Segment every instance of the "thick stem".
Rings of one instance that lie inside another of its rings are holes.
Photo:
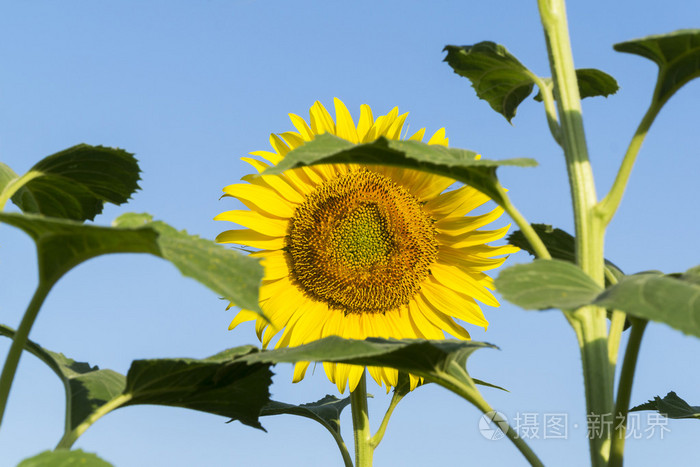
[[[623,463],[624,448],[626,436],[627,418],[629,407],[634,376],[640,347],[647,320],[633,319],[632,327],[626,350],[620,377],[614,414],[616,419],[619,417],[620,422],[615,425],[615,431],[612,440],[610,456],[608,467],[621,467]]]
[[[108,413],[122,406],[131,400],[132,396],[128,394],[122,394],[112,399],[93,412],[80,424],[74,429],[70,431],[66,431],[61,439],[55,449],[70,449],[77,439],[94,423],[99,419]]]
[[[19,327],[14,337],[0,377],[0,427],[12,384],[21,355],[27,342],[30,331],[35,321],[41,307],[53,284],[40,281],[32,299],[26,310]]]
[[[373,460],[373,451],[369,421],[367,401],[366,382],[366,370],[355,390],[351,392],[351,407],[354,433],[355,453],[355,467],[371,467]]]
[[[562,131],[562,140],[566,161],[572,197],[576,230],[576,253],[578,265],[595,281],[603,287],[604,281],[603,244],[604,226],[594,212],[597,201],[594,182],[586,145],[578,86],[571,49],[564,0],[538,0],[540,13],[545,33]],[[613,381],[610,371],[605,310],[601,308],[592,306],[582,308],[573,313],[574,328],[580,343],[588,415],[595,417],[610,413],[612,409]],[[592,465],[598,467],[607,464],[610,433],[602,433],[603,436],[590,436],[590,449]]]
[[[637,156],[649,129],[661,108],[662,107],[653,101],[639,125],[629,145],[615,180],[609,192],[596,208],[596,214],[600,217],[602,224],[607,225],[611,221],[619,206],[621,201]]]

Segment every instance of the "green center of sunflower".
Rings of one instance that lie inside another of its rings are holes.
[[[287,256],[295,283],[308,295],[346,313],[381,313],[407,304],[419,289],[437,255],[436,233],[432,220],[423,210],[418,200],[405,189],[386,177],[374,172],[362,170],[337,177],[318,186],[296,210],[291,220],[286,248]]]

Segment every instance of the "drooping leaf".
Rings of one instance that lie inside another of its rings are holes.
[[[687,334],[700,337],[700,270],[696,267],[680,275],[664,275],[657,272],[643,273],[626,276],[617,284],[605,290],[593,303],[597,305],[621,310],[633,316],[645,319],[664,323]]]
[[[587,68],[585,69],[579,69],[575,70],[579,89],[580,98],[596,97],[600,96],[605,97],[614,94],[619,90],[619,86],[616,80],[610,75],[600,70]],[[540,103],[542,100],[541,91],[533,98]]]
[[[558,260],[536,260],[531,263],[512,266],[501,271],[495,283],[497,289],[505,299],[523,308],[530,309],[543,309],[556,308],[568,310],[589,304],[604,290],[577,266],[569,262]]]
[[[236,419],[247,425],[257,428],[263,429],[258,420],[261,409],[269,403],[269,387],[272,381],[272,374],[269,364],[260,363],[250,365],[239,358],[257,350],[253,345],[229,349],[206,359],[166,359],[138,360],[133,362],[127,374],[126,388],[124,392],[130,399],[122,405],[152,404],[193,409]]]
[[[99,407],[124,391],[126,377],[112,370],[104,369],[71,359],[60,353],[50,351],[29,340],[24,349],[33,354],[51,368],[63,383],[69,403],[66,415],[68,429],[74,429]],[[0,324],[0,334],[10,338],[14,338],[15,330]]]
[[[496,170],[497,166],[512,166],[529,167],[537,165],[534,160],[521,158],[498,161],[479,159],[477,153],[467,150],[450,148],[413,141],[388,140],[382,137],[373,142],[358,145],[329,134],[322,134],[300,147],[288,153],[280,163],[267,169],[264,174],[279,174],[286,170],[314,164],[350,163],[391,165],[424,171],[452,178],[472,186],[498,202],[502,202],[502,197],[495,187],[497,183]]]
[[[132,154],[120,149],[80,144],[45,158],[38,162],[21,178],[26,182],[12,197],[13,202],[26,213],[37,213],[52,217],[62,218],[80,221],[91,220],[102,211],[104,203],[108,202],[119,205],[127,201],[138,188],[140,167]]]
[[[276,401],[272,401],[262,409],[260,416],[268,416],[284,414],[295,415],[311,419],[316,421],[333,433],[340,435],[340,415],[343,409],[350,404],[350,397],[340,399],[332,395],[326,395],[324,398],[312,403],[297,405],[280,402]]]
[[[75,221],[11,213],[0,213],[0,221],[20,228],[33,238],[37,246],[40,279],[52,284],[73,267],[95,256],[112,253],[149,253],[167,260],[176,266],[182,274],[195,279],[232,302],[247,309],[258,311],[258,288],[263,274],[257,260],[240,254],[207,240],[178,231],[162,222],[151,222],[148,214],[124,214],[115,221],[115,227],[103,227],[83,224]]]
[[[700,406],[691,406],[674,392],[670,391],[663,399],[657,396],[652,400],[630,409],[630,411],[638,411],[649,410],[656,411],[665,416],[672,419],[687,419],[691,418],[700,419]]]
[[[97,454],[89,453],[79,450],[67,450],[45,451],[30,458],[25,459],[18,464],[17,467],[113,467],[112,464],[98,457]]]
[[[297,347],[276,349],[248,355],[242,359],[254,363],[262,362],[281,363],[293,363],[301,361],[321,361],[354,364],[368,366],[383,366],[393,368],[423,377],[430,382],[434,382],[460,395],[468,400],[475,390],[475,382],[466,371],[466,360],[476,349],[495,347],[484,342],[447,340],[403,340],[372,338],[361,340],[344,339],[336,336],[332,336]]]
[[[447,55],[445,59],[456,74],[469,79],[479,98],[486,100],[493,109],[502,115],[510,122],[515,115],[518,105],[531,94],[537,77],[503,46],[490,41],[486,41],[470,46],[446,46]],[[619,88],[615,79],[606,73],[596,69],[578,69],[576,73],[581,98],[610,95],[615,93]],[[541,91],[534,98],[541,102]],[[550,83],[552,79],[542,78],[545,83]]]
[[[553,259],[557,259],[575,264],[575,240],[573,236],[563,230],[544,224],[530,224],[547,248]],[[526,238],[520,230],[515,230],[507,238],[509,243],[526,251],[533,256],[536,256],[534,250]],[[619,281],[625,274],[615,264],[606,259],[604,264]],[[611,285],[609,284],[606,279],[606,285]]]
[[[489,41],[485,41],[469,46],[458,46],[448,45],[443,49],[448,52],[445,60],[452,68],[454,72],[469,79],[479,98],[486,100],[495,111],[501,114],[510,122],[515,115],[518,105],[531,94],[534,84],[531,72],[501,45]]]
[[[660,67],[653,99],[660,107],[677,91],[688,82],[700,76],[700,29],[687,29],[661,35],[655,35],[620,43],[613,45],[616,51],[636,54],[654,61]]]

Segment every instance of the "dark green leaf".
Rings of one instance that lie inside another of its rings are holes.
[[[575,238],[568,233],[560,229],[544,224],[530,224],[547,248],[552,258],[575,263]],[[509,243],[526,251],[533,256],[536,256],[534,250],[527,239],[519,229],[511,233],[507,239]],[[625,274],[615,264],[605,259],[605,265],[609,270],[619,281]],[[611,285],[609,284],[606,279],[606,285]]]
[[[691,80],[700,76],[700,29],[688,29],[680,30],[667,34],[650,36],[620,43],[614,45],[614,49],[621,52],[636,54],[654,61],[660,67],[653,99],[659,106],[663,105],[674,93]]]
[[[316,402],[299,405],[295,405],[276,401],[272,401],[262,409],[260,416],[266,416],[288,414],[300,416],[314,420],[321,424],[328,430],[340,435],[340,414],[345,407],[350,404],[350,397],[340,399],[331,395],[326,395],[325,397]]]
[[[606,97],[616,93],[619,89],[617,82],[612,76],[600,70],[594,69],[575,69],[579,90],[580,98],[596,97],[601,96]],[[541,91],[533,98],[538,102],[542,101]]]
[[[486,194],[497,202],[503,202],[497,187],[496,168],[501,165],[527,167],[535,166],[536,162],[531,159],[513,159],[498,161],[479,159],[477,153],[468,150],[449,148],[438,145],[430,145],[415,141],[388,140],[382,137],[373,142],[365,144],[355,144],[332,135],[322,134],[300,147],[288,153],[280,163],[266,170],[264,174],[277,174],[289,169],[316,164],[350,163],[391,165],[424,171],[452,178],[469,185]]]
[[[108,401],[121,394],[124,389],[126,380],[123,375],[108,369],[102,370],[87,363],[77,362],[61,354],[44,349],[33,341],[29,340],[24,348],[36,356],[51,368],[63,382],[69,404],[67,408],[67,427],[72,430],[85,420],[94,411]],[[0,324],[0,334],[10,338],[14,337],[15,331],[8,327]]]
[[[630,411],[635,411],[650,410],[657,411],[669,418],[674,419],[687,419],[691,418],[700,419],[700,406],[691,406],[681,398],[677,396],[675,392],[671,391],[662,399],[658,396],[648,402],[630,409]]]
[[[604,290],[579,268],[570,262],[558,260],[536,260],[531,263],[515,265],[501,271],[495,282],[497,290],[510,302],[527,309],[542,309],[557,308],[565,310],[574,309],[590,303]]]
[[[140,169],[135,158],[125,150],[81,144],[44,158],[33,166],[27,174],[22,177],[28,180],[11,199],[26,213],[36,213],[48,216],[82,221],[91,220],[102,211],[105,201],[118,205],[127,201],[138,187]]]
[[[153,404],[193,409],[236,419],[249,426],[263,429],[258,420],[261,409],[269,403],[269,387],[272,381],[272,373],[268,364],[246,364],[238,358],[256,350],[252,345],[229,349],[204,360],[186,359],[170,359],[138,360],[133,362],[128,372],[125,393],[130,398],[123,405]]]
[[[532,91],[534,85],[533,74],[501,45],[488,41],[484,41],[471,46],[457,46],[449,45],[444,48],[447,52],[445,60],[453,68],[454,72],[469,79],[479,98],[486,100],[493,109],[502,115],[510,122],[515,115],[518,106]]]
[[[518,105],[531,94],[537,77],[502,46],[493,42],[486,41],[470,46],[446,46],[447,55],[445,59],[456,74],[469,79],[479,98],[487,101],[494,110],[501,114],[510,122],[515,115]],[[615,93],[619,88],[615,79],[602,71],[594,69],[580,69],[576,71],[581,98],[610,95]],[[535,96],[535,100],[541,101],[541,91]],[[543,78],[543,82],[551,82],[551,79]]]
[[[258,311],[258,288],[263,274],[257,260],[223,247],[212,242],[177,230],[162,222],[152,222],[148,214],[124,214],[115,221],[115,227],[102,227],[83,224],[75,221],[49,218],[33,215],[0,213],[0,221],[20,228],[33,238],[37,245],[40,278],[48,283],[54,282],[73,267],[90,258],[108,253],[149,253],[167,260],[176,266],[182,274],[197,280],[218,294],[247,309]]]
[[[17,467],[113,467],[110,463],[101,459],[95,454],[83,452],[82,450],[59,450],[55,451],[45,451],[33,457],[26,459],[19,463]]]
[[[694,268],[681,275],[663,275],[659,273],[643,273],[627,276],[617,284],[607,289],[593,303],[598,305],[621,310],[633,316],[653,321],[662,322],[685,333],[700,337],[700,270]]]
[[[423,377],[430,382],[434,382],[468,399],[475,389],[475,383],[466,370],[466,360],[476,349],[495,347],[484,342],[447,340],[401,340],[374,338],[362,340],[354,340],[331,336],[302,346],[291,348],[284,348],[252,354],[241,358],[252,363],[265,362],[278,363],[285,362],[292,363],[302,361],[320,361],[344,363],[368,366],[383,366],[393,368]]]

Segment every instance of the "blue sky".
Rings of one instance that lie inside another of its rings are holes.
[[[517,207],[531,220],[573,230],[563,156],[550,137],[540,103],[525,100],[511,125],[476,97],[468,82],[443,63],[442,47],[491,40],[503,44],[532,71],[548,77],[546,53],[535,1],[470,2],[360,1],[132,1],[33,1],[0,5],[0,159],[21,174],[42,157],[81,142],[121,147],[136,154],[143,170],[141,189],[126,207],[109,207],[95,222],[105,225],[124,211],[148,212],[180,229],[211,239],[228,227],[211,219],[221,211],[233,209],[232,200],[219,200],[221,188],[239,180],[249,169],[238,158],[251,151],[268,148],[268,133],[290,130],[287,112],[305,116],[316,99],[331,107],[333,97],[341,98],[356,117],[361,103],[369,103],[378,115],[398,105],[413,129],[446,127],[451,146],[476,150],[487,158],[534,157],[541,165],[535,169],[504,168],[498,173]],[[30,337],[51,350],[124,373],[135,358],[206,357],[228,347],[257,342],[251,326],[226,331],[233,314],[214,294],[179,274],[166,262],[147,256],[125,255],[96,258],[68,273],[51,292]],[[118,410],[99,421],[75,444],[120,466],[273,465],[327,466],[342,464],[330,435],[311,421],[285,416],[262,419],[267,434],[215,416],[163,407],[135,407]],[[623,203],[606,239],[606,255],[628,273],[651,269],[675,272],[700,264],[700,223],[697,218],[697,104],[700,100],[700,82],[689,84],[665,106],[645,142]],[[511,418],[534,412],[542,431],[545,414],[568,413],[568,439],[532,439],[532,446],[546,464],[587,465],[582,381],[575,336],[558,312],[529,313],[505,303],[498,309],[485,309],[490,330],[470,329],[474,339],[496,343],[502,350],[481,350],[469,360],[471,375],[506,387],[511,392],[483,391],[490,403]],[[700,5],[694,0],[569,2],[569,18],[576,66],[601,68],[615,77],[622,88],[616,96],[584,100],[583,109],[590,152],[600,196],[607,191],[626,147],[650,99],[657,67],[641,58],[612,51],[613,43],[700,25]],[[520,455],[506,440],[488,441],[478,433],[478,411],[444,389],[429,385],[414,392],[399,405],[375,458],[376,465],[521,465]],[[3,467],[56,444],[62,433],[64,401],[60,382],[32,356],[21,361],[0,437]],[[632,401],[636,404],[673,389],[693,405],[700,403],[700,378],[694,370],[700,341],[654,323],[645,334]],[[33,245],[21,231],[0,225],[0,321],[16,328],[37,281]],[[695,421],[670,421],[664,437],[628,441],[628,465],[693,464],[700,428]],[[293,386],[288,365],[279,365],[272,390],[274,399],[297,404],[337,393],[321,371]],[[370,386],[372,426],[377,426],[388,400],[377,386]],[[349,443],[352,437],[349,411],[341,420]],[[529,261],[525,253],[512,256],[510,263]],[[9,344],[0,342],[3,360]]]

